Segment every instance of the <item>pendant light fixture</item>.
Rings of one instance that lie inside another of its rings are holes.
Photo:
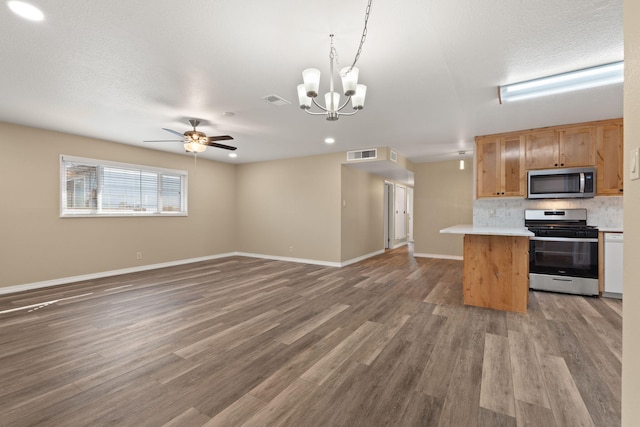
[[[351,66],[342,68],[339,73],[341,77],[343,92],[348,99],[340,106],[340,94],[334,90],[334,68],[338,55],[333,43],[334,34],[330,34],[330,48],[329,57],[330,61],[329,92],[325,93],[325,106],[320,105],[315,99],[318,95],[321,71],[314,68],[305,69],[302,73],[304,83],[297,86],[298,95],[300,108],[312,115],[324,115],[328,121],[336,121],[342,115],[353,115],[363,108],[367,89],[365,85],[358,84],[359,70],[355,66],[360,56],[367,33],[367,26],[372,0],[369,0],[366,10],[364,28],[358,50]],[[353,112],[341,112],[347,105],[351,101]],[[321,110],[320,112],[311,112],[312,104]]]
[[[465,162],[464,158],[461,158],[459,162],[459,168],[460,170],[464,170],[465,168]],[[459,151],[458,154],[462,156],[463,156],[467,153],[464,151]]]

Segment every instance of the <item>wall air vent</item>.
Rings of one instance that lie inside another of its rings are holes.
[[[390,151],[390,160],[394,162],[397,162],[397,153],[395,151],[391,150]]]
[[[347,161],[359,160],[363,160],[376,159],[377,157],[377,149],[368,149],[366,150],[351,151],[347,152]]]
[[[267,102],[275,106],[282,106],[291,104],[292,103],[279,96],[274,94],[269,94],[271,95],[264,96],[262,99]]]

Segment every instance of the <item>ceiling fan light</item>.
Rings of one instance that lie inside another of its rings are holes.
[[[318,94],[320,78],[320,70],[313,68],[308,68],[302,71],[304,85],[306,92],[307,97],[316,97]]]
[[[334,112],[338,110],[340,98],[340,94],[336,92],[327,92],[325,95],[325,101],[326,109],[331,112]]]
[[[297,87],[298,96],[299,100],[299,105],[301,109],[310,109],[311,105],[312,99],[306,95],[306,91],[305,86],[304,84],[299,84]]]
[[[359,72],[358,68],[354,67],[344,67],[340,72],[344,94],[346,96],[351,96],[355,94],[357,85]]]
[[[206,150],[206,146],[203,145],[196,142],[188,142],[184,144],[184,147],[187,152],[198,153],[202,152]]]
[[[352,102],[352,106],[354,110],[360,110],[364,108],[364,103],[365,101],[367,86],[362,84],[358,84],[356,88],[356,93],[351,97]]]

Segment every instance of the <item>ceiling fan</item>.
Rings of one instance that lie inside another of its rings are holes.
[[[184,138],[179,140],[157,140],[143,141],[146,142],[183,142],[185,150],[188,152],[198,153],[206,150],[207,146],[230,150],[235,150],[238,148],[216,142],[214,141],[233,140],[233,137],[228,135],[212,136],[208,137],[202,132],[195,129],[200,123],[200,121],[196,119],[190,119],[189,123],[193,128],[193,130],[189,130],[183,133],[178,132],[174,130],[166,128],[162,128],[163,130]]]

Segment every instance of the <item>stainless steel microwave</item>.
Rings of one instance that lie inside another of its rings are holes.
[[[554,198],[591,198],[595,196],[596,186],[596,171],[595,167],[578,167],[576,168],[570,168],[539,170],[532,170],[528,171],[528,199]]]

